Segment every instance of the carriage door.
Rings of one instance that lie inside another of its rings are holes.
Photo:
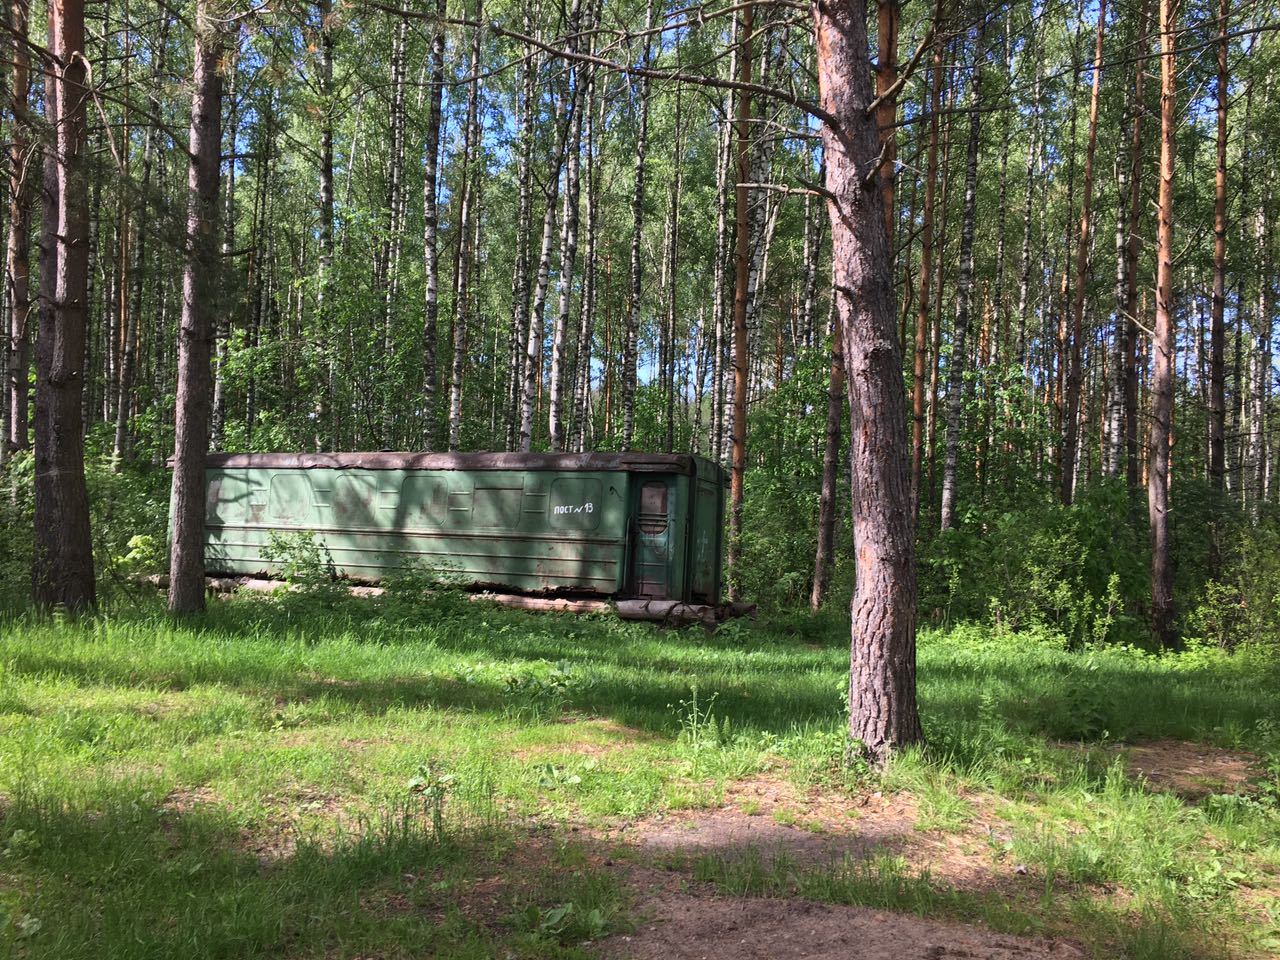
[[[668,580],[670,548],[669,489],[666,480],[645,480],[640,486],[637,510],[634,519],[633,539],[634,549],[633,575],[635,596],[645,598],[666,598],[670,596]]]

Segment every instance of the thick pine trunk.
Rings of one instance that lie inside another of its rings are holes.
[[[1151,546],[1152,627],[1160,646],[1168,649],[1176,643],[1175,617],[1169,522],[1169,477],[1171,436],[1174,410],[1175,314],[1173,283],[1173,230],[1176,147],[1175,132],[1177,120],[1175,51],[1177,26],[1177,0],[1160,0],[1161,92],[1160,102],[1161,138],[1158,199],[1156,300],[1151,395],[1151,417],[1148,486],[1148,500]]]
[[[851,419],[851,455],[856,578],[851,607],[851,668],[849,698],[849,736],[874,762],[883,762],[892,752],[923,740],[916,704],[915,637],[916,576],[909,479],[905,397],[893,299],[893,276],[877,176],[864,180],[881,149],[875,122],[865,111],[871,100],[864,1],[848,0],[840,5],[813,4],[821,103],[842,129],[823,128],[823,141],[826,160],[838,324],[843,340]]]
[[[89,213],[86,165],[87,59],[83,0],[53,0],[49,5],[49,46],[54,58],[45,77],[46,120],[57,133],[46,155],[45,178],[46,196],[41,296],[48,299],[42,312],[36,347],[35,483],[33,592],[36,605],[79,611],[93,606],[96,598],[88,500],[84,469],[84,398],[88,280]]]
[[[178,340],[178,376],[171,504],[172,532],[170,563],[169,609],[176,613],[194,613],[204,609],[205,462],[208,451],[212,387],[210,357],[213,336],[211,298],[215,285],[221,134],[221,36],[205,0],[201,0],[196,12],[193,91],[189,149],[188,204],[182,310]]]

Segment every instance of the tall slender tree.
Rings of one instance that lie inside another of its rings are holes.
[[[1178,118],[1176,78],[1177,0],[1159,0],[1160,60],[1161,87],[1160,104],[1161,129],[1156,260],[1157,265],[1155,323],[1152,350],[1151,418],[1148,481],[1148,505],[1151,545],[1152,628],[1158,641],[1165,649],[1176,644],[1176,634],[1169,518],[1169,474],[1174,408],[1175,343],[1174,264],[1174,184],[1176,169],[1176,126]]]
[[[1214,231],[1214,236],[1208,397],[1209,449],[1208,475],[1212,486],[1219,491],[1225,489],[1225,371],[1224,367],[1227,235],[1227,161],[1229,96],[1228,39],[1229,17],[1228,0],[1218,0],[1218,15]]]
[[[30,185],[34,169],[28,103],[30,92],[29,59],[27,44],[29,17],[28,0],[12,0],[8,5],[12,86],[10,108],[13,120],[9,149],[9,217],[6,261],[7,331],[7,361],[3,386],[7,396],[7,421],[0,425],[0,446],[13,450],[24,450],[28,445],[30,339],[28,319],[31,311],[29,280]]]
[[[88,57],[83,0],[53,0],[48,6],[50,60],[45,77],[46,119],[56,136],[47,147],[41,296],[44,301],[36,347],[35,481],[35,540],[33,590],[38,606],[60,606],[74,611],[92,607],[96,600],[88,500],[84,468],[84,395],[88,280],[89,202],[86,162],[86,116],[90,93],[86,84]]]
[[[178,340],[178,370],[172,486],[169,609],[182,615],[204,609],[205,462],[209,445],[209,421],[212,401],[211,350],[213,334],[211,301],[217,278],[218,207],[221,164],[222,60],[225,43],[220,15],[209,0],[199,0],[196,11],[193,86],[189,146],[187,219],[183,277],[183,301]]]
[[[1075,281],[1072,304],[1072,324],[1067,361],[1067,392],[1063,450],[1060,468],[1059,491],[1062,502],[1070,506],[1074,493],[1080,426],[1079,421],[1082,381],[1081,358],[1091,236],[1095,154],[1098,135],[1098,119],[1107,9],[1106,0],[1099,0],[1096,38],[1083,179],[1079,233],[1075,261]]]

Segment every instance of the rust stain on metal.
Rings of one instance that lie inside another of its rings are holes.
[[[348,453],[238,453],[209,455],[206,462],[208,468],[223,469],[264,468],[269,469],[343,469],[452,471],[457,470],[579,471],[614,471],[693,474],[695,458],[686,454],[633,454],[609,452],[596,452],[579,454],[493,453],[352,452]]]

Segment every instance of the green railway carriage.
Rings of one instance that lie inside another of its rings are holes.
[[[206,567],[210,573],[259,576],[278,573],[262,554],[272,534],[312,531],[326,547],[338,575],[368,582],[415,567],[439,571],[467,585],[527,592],[670,600],[714,605],[720,601],[725,482],[724,470],[704,457],[676,454],[597,453],[579,454],[433,454],[377,453],[211,455],[207,462]]]

